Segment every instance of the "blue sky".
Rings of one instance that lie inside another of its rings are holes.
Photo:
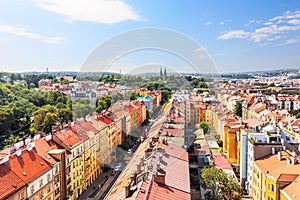
[[[207,53],[219,72],[234,72],[286,68],[300,68],[300,1],[288,0],[283,1],[267,0],[250,0],[244,1],[232,0],[220,1],[212,0],[208,1],[200,0],[189,1],[153,0],[130,0],[124,1],[90,0],[3,0],[0,3],[0,71],[20,72],[25,71],[45,71],[46,67],[51,71],[64,71],[68,70],[79,71],[93,50],[100,46],[106,41],[115,36],[131,30],[148,27],[155,27],[175,31],[190,38],[199,44]],[[178,72],[187,72],[190,66],[186,61],[172,54],[155,50],[147,50],[128,54],[115,61],[109,71],[124,71],[131,66],[146,66],[150,63],[169,67]]]

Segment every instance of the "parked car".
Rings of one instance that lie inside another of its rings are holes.
[[[120,169],[122,165],[122,163],[117,163],[113,170],[112,169],[111,174],[112,176],[116,174]]]

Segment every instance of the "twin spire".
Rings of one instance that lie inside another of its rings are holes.
[[[167,71],[165,66],[164,71],[163,73],[162,68],[162,67],[160,67],[160,76],[167,76]]]

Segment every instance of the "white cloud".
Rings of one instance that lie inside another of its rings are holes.
[[[78,21],[88,21],[92,22],[108,24],[112,24],[120,22],[127,20],[131,20],[138,21],[142,20],[140,16],[127,4],[121,0],[34,0],[35,4],[40,7],[48,11],[60,14],[69,18],[69,20]]]
[[[271,26],[267,26],[262,28],[255,29],[255,32],[258,33],[273,34],[279,33],[278,26],[276,25],[269,25]]]
[[[200,47],[194,50],[196,52],[205,52],[207,50],[203,47]]]
[[[207,26],[208,26],[212,24],[213,23],[209,21],[204,24]]]
[[[295,25],[300,25],[300,19],[294,19],[287,21],[287,23]]]
[[[224,22],[220,22],[220,25],[224,25]]]
[[[245,30],[234,30],[236,31],[231,31],[218,37],[218,39],[224,40],[236,38],[239,39],[247,38],[249,35],[249,33],[244,31]]]
[[[52,37],[42,35],[35,33],[33,33],[29,31],[30,27],[26,26],[14,26],[4,25],[0,25],[0,32],[1,32],[13,35],[19,36],[30,39],[34,40],[38,40],[45,43],[52,44],[56,44],[61,43],[66,40],[65,38],[56,36]]]
[[[294,43],[300,41],[298,40],[289,39],[287,42],[282,42],[283,39],[288,37],[281,37],[285,34],[290,34],[294,31],[300,30],[300,11],[296,11],[292,12],[287,10],[283,15],[274,17],[260,24],[261,21],[255,20],[250,20],[247,24],[243,25],[249,29],[248,25],[256,23],[256,26],[261,25],[261,27],[254,28],[253,30],[233,30],[226,33],[218,37],[218,39],[226,40],[231,39],[245,39],[254,41],[255,43],[259,43],[264,45],[268,44],[267,42],[279,41],[280,43],[289,44]]]
[[[270,22],[265,22],[264,25],[272,25],[274,23],[272,22],[268,21]]]
[[[286,44],[290,44],[297,43],[299,41],[297,39],[291,38],[292,39],[288,39],[285,43]]]

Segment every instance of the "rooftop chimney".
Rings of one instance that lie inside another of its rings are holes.
[[[141,173],[141,164],[138,164],[137,167],[137,173]]]
[[[158,183],[165,184],[165,177],[166,175],[165,170],[164,172],[161,168],[154,177],[154,181]]]
[[[279,150],[278,155],[278,160],[281,160],[282,158],[282,154]]]
[[[272,147],[272,153],[274,156],[276,152],[275,147]]]
[[[291,157],[290,160],[291,160],[291,164],[294,165],[297,163],[296,157]]]

